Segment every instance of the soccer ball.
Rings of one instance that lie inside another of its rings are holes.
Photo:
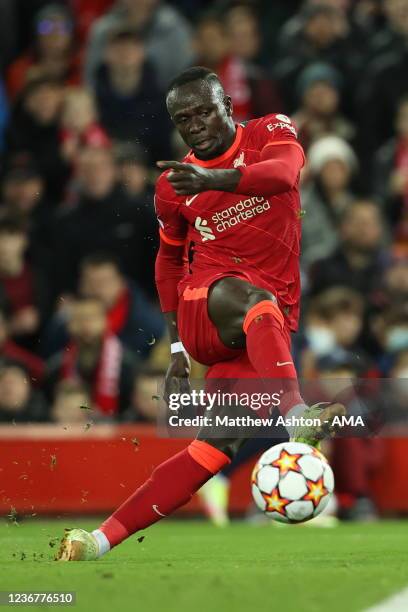
[[[274,520],[285,523],[299,523],[307,521],[319,515],[327,505],[334,489],[334,478],[332,470],[325,456],[318,450],[304,443],[286,442],[272,447],[263,454],[255,466],[252,475],[252,491],[253,497],[259,509]]]

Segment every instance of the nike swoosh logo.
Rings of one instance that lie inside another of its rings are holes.
[[[201,194],[197,193],[199,194],[196,194],[189,198],[186,198],[185,204],[187,205],[185,206],[189,206],[192,203],[194,199],[198,197]]]
[[[276,365],[280,367],[281,366],[289,365],[293,365],[293,362],[291,361],[287,361],[289,362],[277,362],[277,364]]]
[[[163,517],[167,516],[166,515],[161,513],[158,508],[158,506],[154,504],[153,506],[152,504],[152,509],[159,515]]]

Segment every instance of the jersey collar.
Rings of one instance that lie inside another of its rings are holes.
[[[243,131],[243,126],[239,124],[236,127],[236,133],[235,138],[231,146],[221,155],[211,159],[205,161],[197,158],[192,152],[189,156],[189,162],[196,164],[203,167],[211,167],[216,166],[223,162],[235,154],[239,148],[242,137]]]

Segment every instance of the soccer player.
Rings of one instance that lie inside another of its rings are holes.
[[[297,329],[300,291],[299,267],[300,227],[299,175],[304,162],[303,151],[296,138],[296,130],[287,115],[273,114],[242,124],[234,124],[232,101],[225,93],[216,74],[205,68],[195,66],[185,71],[170,84],[166,100],[172,121],[191,151],[182,162],[164,161],[157,164],[164,171],[157,182],[156,205],[161,241],[156,263],[156,282],[162,308],[168,324],[171,341],[171,361],[166,377],[166,394],[187,385],[189,373],[189,355],[209,367],[208,379],[286,379],[289,383],[279,408],[282,414],[319,416],[320,426],[298,430],[294,438],[314,445],[330,426],[333,417],[344,413],[344,407],[334,404],[322,410],[305,406],[298,389],[295,369],[290,351],[290,332]],[[69,561],[96,559],[133,534],[158,521],[189,501],[198,489],[231,461],[244,441],[239,439],[208,438],[202,430],[197,438],[185,449],[155,468],[150,478],[129,497],[99,528],[90,533],[80,529],[67,530],[56,558]]]

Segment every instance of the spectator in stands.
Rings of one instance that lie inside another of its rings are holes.
[[[44,188],[44,183],[40,174],[34,165],[29,162],[25,163],[15,163],[8,168],[2,182],[2,211],[12,215],[23,216],[28,221],[34,211],[42,200]]]
[[[379,360],[386,350],[386,337],[385,330],[388,320],[388,315],[395,317],[395,311],[403,310],[408,301],[408,259],[405,257],[392,257],[392,254],[388,253],[389,258],[386,262],[376,286],[371,294],[366,301],[368,317],[369,334],[366,338],[368,351]],[[390,342],[395,342],[395,337],[400,338],[400,334],[396,333]]]
[[[131,404],[128,410],[121,415],[121,421],[126,422],[156,422],[159,415],[160,405],[160,389],[164,382],[165,371],[146,365],[141,368],[136,377],[134,385]]]
[[[75,84],[80,83],[80,65],[79,56],[75,50],[74,27],[71,16],[65,7],[60,4],[49,4],[41,9],[36,16],[34,25],[35,33],[33,49],[24,53],[11,64],[7,72],[7,87],[9,95],[13,98],[24,88],[30,79],[46,77],[61,80],[66,83]]]
[[[304,212],[302,219],[302,244],[301,261],[306,267],[318,259],[326,257],[335,249],[339,241],[338,226],[339,220],[342,214],[353,199],[351,182],[358,168],[358,160],[353,150],[348,143],[336,136],[325,136],[317,141],[310,147],[308,155],[308,164],[306,172],[311,180],[302,190],[302,205]]]
[[[380,304],[386,306],[386,307],[400,305],[408,302],[408,258],[398,258],[390,262],[390,264],[384,271],[382,288],[380,283],[379,289],[382,290],[382,299],[380,300]]]
[[[259,63],[260,53],[261,55],[262,40],[258,18],[251,5],[237,2],[228,6],[224,13],[223,18],[226,34],[228,38],[230,49],[232,54],[239,58],[245,63]]]
[[[395,122],[395,137],[382,146],[375,156],[375,170],[373,174],[373,189],[381,200],[384,216],[392,225],[395,238],[399,242],[406,242],[408,238],[408,96],[400,100]]]
[[[340,286],[325,290],[312,300],[307,311],[306,336],[309,341],[309,345],[313,352],[319,357],[329,354],[336,348],[352,351],[354,355],[362,352],[358,344],[359,338],[363,328],[364,302],[361,294],[349,288]],[[325,342],[321,341],[324,336]]]
[[[294,352],[297,363],[302,376],[307,379],[316,379],[317,360],[329,355],[338,350],[352,351],[356,359],[366,362],[366,353],[362,344],[363,338],[362,334],[364,321],[365,304],[360,294],[346,287],[334,287],[324,291],[310,301],[305,309],[305,323],[300,333],[294,340]]]
[[[124,27],[110,32],[106,45],[103,63],[96,72],[94,82],[95,93],[101,122],[113,139],[123,141],[131,140],[142,145],[145,151],[149,152],[152,161],[168,157],[170,146],[169,142],[171,126],[163,95],[157,85],[155,67],[145,60],[145,45],[140,34],[136,31]]]
[[[86,76],[89,83],[93,82],[98,68],[103,61],[105,44],[110,34],[115,28],[125,26],[133,28],[143,34],[146,47],[147,58],[151,61],[157,73],[159,87],[163,90],[173,78],[191,63],[192,58],[191,35],[190,26],[177,10],[161,0],[117,0],[112,9],[105,15],[96,21],[91,30],[86,61]]]
[[[164,329],[164,323],[162,315],[152,304],[148,302],[142,291],[134,281],[127,280],[122,273],[118,261],[113,257],[102,253],[87,257],[82,263],[80,278],[80,293],[85,296],[99,299],[106,307],[108,322],[108,329],[119,337],[124,345],[143,359],[148,358],[152,346],[163,337]]]
[[[285,110],[290,112],[294,109],[296,104],[292,83],[295,82],[302,70],[310,63],[321,61],[329,63],[338,69],[342,74],[344,81],[348,84],[352,82],[353,76],[359,65],[359,60],[349,36],[349,28],[344,13],[336,7],[322,4],[306,4],[299,18],[300,28],[294,35],[289,37],[281,44],[280,57],[274,69],[275,76],[281,84],[285,97]]]
[[[45,247],[49,242],[49,227],[54,211],[52,206],[45,198],[45,187],[43,178],[33,162],[24,159],[15,161],[7,170],[2,183],[2,197],[1,216],[16,216],[21,218],[25,223],[28,229],[31,242]]]
[[[89,420],[93,413],[88,410],[92,410],[91,399],[88,391],[86,385],[77,380],[70,380],[64,380],[57,385],[55,392],[55,396],[50,411],[50,417],[52,421],[63,425],[86,424]]]
[[[340,112],[340,96],[342,80],[341,75],[337,70],[328,64],[322,63],[315,63],[306,67],[299,75],[296,85],[300,106],[293,116],[294,121],[298,130],[298,136],[299,140],[306,151],[313,142],[324,136],[335,135],[350,142],[354,135],[354,129],[351,123]]]
[[[218,75],[227,93],[232,97],[234,104],[234,116],[237,121],[246,120],[282,110],[282,103],[276,84],[265,76],[259,67],[237,56],[232,52],[230,40],[227,35],[226,29],[222,20],[210,15],[201,19],[197,26],[195,36],[195,47],[196,53],[195,64],[201,64],[214,70]]]
[[[338,505],[338,515],[340,519],[354,521],[371,521],[377,519],[377,511],[370,494],[370,481],[372,476],[381,464],[383,448],[382,440],[378,438],[361,438],[348,436],[335,439],[331,445],[331,463],[335,476],[336,487],[335,491]],[[319,360],[318,364],[320,385],[327,392],[327,401],[334,401],[338,398],[348,397],[348,409],[352,414],[353,408],[353,400],[359,402],[350,384],[362,373],[358,362],[353,354],[342,351],[338,351]]]
[[[130,200],[134,201],[134,206],[140,205],[145,202],[144,207],[148,210],[154,212],[153,206],[149,206],[146,202],[150,200],[152,202],[154,192],[149,181],[149,174],[148,159],[146,154],[141,146],[133,142],[118,143],[115,147],[115,157],[119,180]]]
[[[134,143],[119,143],[115,150],[115,156],[119,182],[124,190],[136,224],[142,230],[138,243],[134,243],[136,248],[135,259],[139,257],[142,248],[144,265],[139,268],[137,281],[148,296],[155,300],[157,299],[157,292],[152,272],[157,254],[158,244],[158,225],[154,207],[154,188],[152,182],[148,165],[148,157],[141,147]],[[172,154],[171,159],[175,159]]]
[[[43,382],[45,371],[45,364],[41,358],[16,344],[9,336],[9,327],[7,315],[4,309],[0,309],[0,365],[12,361],[21,364],[26,370],[34,387],[39,387]]]
[[[164,321],[161,314],[146,298],[142,291],[135,282],[125,278],[121,271],[119,262],[114,256],[101,252],[89,256],[81,263],[79,287],[79,292],[81,296],[100,300],[105,307],[108,330],[119,337],[125,347],[134,353],[141,359],[146,359],[155,343],[160,340],[164,332]],[[47,335],[47,354],[52,354],[64,347],[68,340],[64,313],[55,315],[49,327]]]
[[[53,233],[54,245],[55,283],[59,292],[75,292],[80,262],[88,255],[100,250],[115,254],[120,261],[126,274],[138,280],[147,259],[143,251],[145,229],[137,224],[137,214],[130,205],[126,195],[117,183],[116,171],[112,150],[104,148],[86,147],[80,153],[77,166],[77,177],[79,184],[79,195],[77,206],[59,219]]]
[[[0,282],[10,314],[9,323],[9,331],[11,336],[24,346],[32,348],[35,344],[43,322],[48,313],[50,296],[47,281],[46,271],[41,260],[35,265],[35,252],[32,257],[26,257],[29,244],[27,229],[24,221],[13,217],[5,217],[0,220]]]
[[[380,211],[375,202],[368,200],[357,200],[347,208],[343,214],[340,226],[340,244],[330,257],[317,261],[313,266],[311,272],[311,292],[315,294],[320,292],[327,288],[339,285],[352,288],[361,293],[365,298],[369,298],[376,289],[385,263],[383,244],[383,238],[384,234]]]
[[[47,406],[40,392],[32,389],[29,377],[21,364],[11,362],[0,367],[0,422],[12,422],[19,423],[43,421],[47,420],[48,413]]]
[[[48,390],[51,398],[55,397],[56,384],[64,380],[78,380],[86,385],[92,399],[93,406],[104,416],[111,417],[123,411],[129,406],[137,361],[123,346],[119,339],[109,331],[104,306],[101,302],[94,298],[82,298],[75,301],[68,324],[70,336],[70,341],[63,351],[50,360],[48,374]]]
[[[317,360],[330,355],[335,351],[352,351],[356,358],[366,362],[365,348],[362,343],[364,338],[363,331],[365,304],[360,294],[346,287],[333,287],[312,298],[305,308],[305,320],[300,333],[294,340],[294,351],[297,364],[303,378],[310,379],[316,378],[317,366]]]
[[[101,147],[109,147],[111,143],[109,138],[105,130],[98,122],[97,112],[94,98],[92,93],[83,88],[77,87],[73,87],[66,90],[65,94],[61,119],[61,126],[60,135],[62,154],[65,160],[75,164],[80,148],[88,146]]]
[[[282,56],[289,50],[296,46],[296,42],[302,37],[302,31],[309,16],[310,7],[317,6],[315,5],[334,7],[340,12],[341,18],[337,22],[337,27],[340,32],[346,33],[348,29],[347,17],[348,19],[347,10],[349,7],[349,0],[304,0],[300,9],[290,16],[280,29],[278,37],[278,48]]]
[[[63,88],[60,82],[48,77],[43,77],[30,82],[23,91],[19,102],[15,105],[8,132],[8,155],[28,154],[34,159],[37,166],[46,183],[46,196],[52,202],[59,202],[63,193],[69,170],[60,154],[59,129],[60,112],[62,107],[63,97]]]
[[[372,330],[375,335],[380,347],[379,358],[379,367],[383,374],[387,375],[391,368],[396,354],[402,351],[408,351],[408,302],[404,302],[391,305],[374,318],[372,320]]]
[[[383,0],[383,10],[386,17],[386,23],[369,42],[368,51],[368,61],[395,51],[398,52],[403,51],[406,44],[406,36],[408,32],[408,14],[405,0]]]
[[[366,185],[370,188],[375,152],[392,136],[393,126],[393,119],[396,115],[401,99],[408,95],[408,81],[406,77],[408,70],[408,19],[406,3],[404,0],[388,0],[386,5],[393,15],[392,22],[392,29],[397,32],[398,43],[389,45],[389,51],[374,58],[368,65],[365,71],[365,77],[360,82],[356,98],[356,115],[359,132],[359,154],[362,160],[363,174]]]

